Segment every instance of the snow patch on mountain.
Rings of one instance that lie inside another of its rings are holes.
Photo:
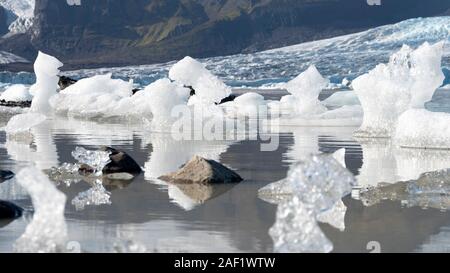
[[[10,34],[25,33],[33,24],[34,12],[35,4],[35,0],[0,0],[0,6],[6,9],[9,13],[9,19],[8,21]]]

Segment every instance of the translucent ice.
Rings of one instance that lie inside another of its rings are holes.
[[[204,104],[212,104],[221,102],[221,100],[227,97],[231,94],[231,89],[227,86],[217,77],[207,70],[203,64],[190,57],[186,57],[174,65],[169,72],[169,78],[182,85],[193,87],[197,95]]]
[[[24,188],[25,188],[31,197],[34,208],[34,212],[33,219],[30,224],[26,227],[25,233],[16,241],[14,248],[16,252],[33,252],[46,253],[63,251],[65,243],[67,239],[67,227],[65,222],[64,213],[66,200],[66,196],[58,190],[52,182],[41,172],[34,168],[25,168],[17,174],[17,182]]]
[[[92,206],[107,205],[111,204],[110,198],[111,194],[103,186],[101,180],[96,180],[92,188],[84,192],[79,193],[72,201],[72,203],[78,211],[84,210],[86,206]]]
[[[276,252],[283,253],[328,253],[333,250],[333,246],[318,225],[314,211],[313,211],[301,201],[299,197],[295,196],[289,200],[279,205],[277,211],[276,222],[274,226],[270,229],[269,233],[274,241],[274,248]]]
[[[76,147],[76,149],[72,152],[72,156],[81,164],[85,164],[90,166],[94,168],[95,169],[97,174],[100,174],[105,166],[110,162],[110,152],[97,150],[97,151],[86,150],[85,148],[80,147]]]
[[[36,77],[36,82],[30,89],[30,93],[34,96],[31,108],[31,111],[34,112],[44,114],[49,114],[51,111],[51,107],[49,101],[52,96],[57,94],[59,77],[58,76],[59,72],[59,68],[64,65],[56,58],[46,54],[39,52],[36,60],[34,64],[34,69]]]
[[[275,251],[280,252],[330,252],[333,247],[318,226],[317,221],[326,222],[340,229],[345,228],[344,220],[346,209],[341,200],[345,196],[349,194],[356,183],[354,176],[337,161],[333,156],[325,155],[313,155],[310,159],[296,164],[290,170],[286,180],[268,186],[260,190],[260,195],[269,194],[280,196],[280,202],[277,213],[277,221],[269,232],[275,243]]]
[[[26,86],[21,84],[16,84],[18,85],[13,85],[9,87],[1,94],[0,99],[1,100],[3,100],[11,102],[15,102],[32,101],[33,97],[30,93],[29,91],[29,87]]]

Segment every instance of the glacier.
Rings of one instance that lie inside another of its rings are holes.
[[[369,71],[378,64],[387,62],[392,54],[397,51],[406,43],[411,47],[417,47],[425,42],[434,43],[441,41],[450,41],[450,16],[422,18],[411,19],[395,24],[378,27],[367,31],[338,37],[255,53],[209,58],[199,60],[205,67],[231,87],[278,88],[294,78],[311,65],[315,64],[318,70],[330,80],[332,84],[342,86],[343,80],[352,81],[357,77]],[[158,79],[164,78],[175,62],[138,66],[133,66],[116,68],[86,69],[72,71],[67,74],[76,78],[82,78],[111,72],[114,77],[126,80],[133,79],[135,83],[141,86],[145,86]],[[444,51],[443,69],[446,76],[445,84],[450,84],[450,49],[447,44]]]

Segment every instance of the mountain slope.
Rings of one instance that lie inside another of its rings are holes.
[[[445,12],[450,9],[450,1],[432,0],[383,0],[383,6],[368,6],[365,0],[126,0],[110,0],[82,1],[82,6],[68,6],[65,0],[36,0],[34,24],[26,37],[21,36],[0,40],[0,50],[11,52],[29,59],[33,59],[38,49],[57,56],[70,68],[81,67],[116,66],[162,62],[181,58],[186,55],[197,57],[205,57],[263,50],[365,30],[372,27],[396,22],[409,18],[421,16],[434,16]]]

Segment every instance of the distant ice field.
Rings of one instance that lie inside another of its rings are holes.
[[[206,63],[207,68],[222,79],[231,87],[264,88],[278,88],[314,64],[322,74],[330,79],[332,88],[342,88],[341,82],[345,79],[352,80],[374,68],[377,64],[388,62],[390,55],[406,44],[414,48],[425,42],[434,43],[440,41],[446,41],[443,63],[443,69],[446,76],[445,84],[450,84],[450,40],[450,15],[445,17],[423,18],[410,19],[396,24],[379,27],[363,32],[317,41],[310,42],[277,49],[250,54],[243,54],[203,59],[199,61]],[[88,77],[100,74],[113,73],[113,78],[132,79],[137,86],[145,86],[156,80],[167,76],[169,68],[178,60],[169,63],[115,68],[88,69],[64,72],[65,75],[80,78]],[[30,84],[34,82],[34,75],[30,73],[20,73],[0,72],[0,82]]]

